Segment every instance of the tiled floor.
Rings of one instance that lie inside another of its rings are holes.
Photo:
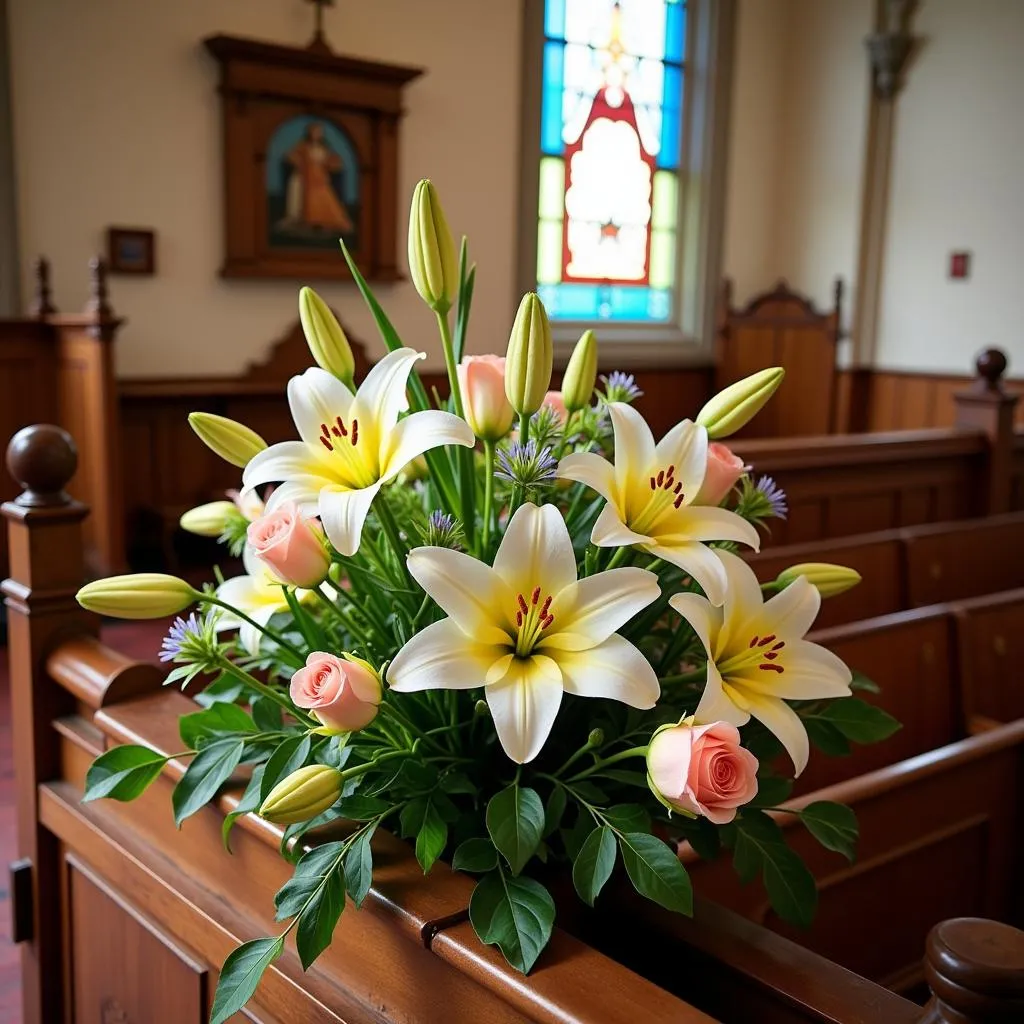
[[[21,1024],[18,949],[10,943],[11,922],[7,888],[8,884],[7,866],[16,856],[13,765],[11,736],[10,687],[6,649],[0,649],[0,1024]],[[105,631],[104,639],[123,652],[139,659],[154,660],[160,636],[166,629],[164,622],[118,624]]]

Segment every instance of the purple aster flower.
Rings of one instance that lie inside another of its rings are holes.
[[[495,471],[496,476],[516,485],[527,487],[554,481],[558,464],[549,446],[538,448],[536,441],[530,440],[525,445],[518,441],[509,446],[507,450],[500,448],[496,456],[500,468]]]
[[[189,616],[187,620],[178,616],[170,628],[167,636],[163,638],[159,659],[164,662],[172,661],[183,654],[186,646],[190,641],[199,639],[202,635],[202,624],[194,611]]]
[[[462,537],[461,526],[453,516],[436,509],[429,516],[427,526],[423,533],[424,545],[449,548],[455,550],[460,549]]]
[[[643,391],[638,387],[632,374],[614,370],[610,375],[602,375],[600,379],[605,383],[605,401],[610,402],[617,402],[632,403],[643,395]]]
[[[778,486],[772,477],[765,475],[758,479],[755,489],[764,499],[771,510],[771,515],[777,518],[786,519],[788,512],[788,505],[784,490]]]

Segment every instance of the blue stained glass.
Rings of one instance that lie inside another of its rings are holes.
[[[620,322],[663,322],[669,320],[671,313],[671,293],[669,289],[657,289],[645,286],[615,286],[575,283],[538,285],[537,292],[552,320],[602,320]]]
[[[541,149],[546,154],[561,154],[563,150],[562,131],[563,98],[562,94],[564,49],[562,43],[550,42],[545,44],[541,130]]]
[[[661,146],[657,158],[658,167],[677,168],[680,160],[680,139],[683,79],[682,70],[671,65],[666,65],[664,75],[664,88],[663,115],[661,125]]]
[[[564,38],[565,28],[565,0],[547,0],[545,7],[545,33],[548,37],[557,38]]]
[[[684,3],[680,2],[667,2],[666,7],[666,43],[665,56],[667,60],[682,63],[684,58],[685,48],[686,10]],[[552,7],[560,5],[549,2],[549,12]]]

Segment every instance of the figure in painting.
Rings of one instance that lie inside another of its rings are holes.
[[[343,175],[346,169],[342,156],[333,150],[325,138],[324,127],[320,122],[312,122],[307,127],[304,137],[288,151],[284,158],[289,169],[285,197],[285,214],[277,226],[279,232],[305,234],[311,231],[328,233],[332,236],[351,234],[354,226],[352,218],[334,182]]]

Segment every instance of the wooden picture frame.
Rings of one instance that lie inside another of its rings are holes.
[[[155,231],[151,229],[118,227],[107,228],[107,265],[110,273],[149,276],[155,275]]]
[[[308,279],[350,277],[338,243],[342,237],[367,279],[393,281],[400,276],[397,261],[398,199],[397,191],[398,141],[402,87],[421,73],[419,69],[334,55],[320,39],[305,50],[222,35],[205,39],[206,48],[219,62],[223,124],[224,248],[221,276]]]

